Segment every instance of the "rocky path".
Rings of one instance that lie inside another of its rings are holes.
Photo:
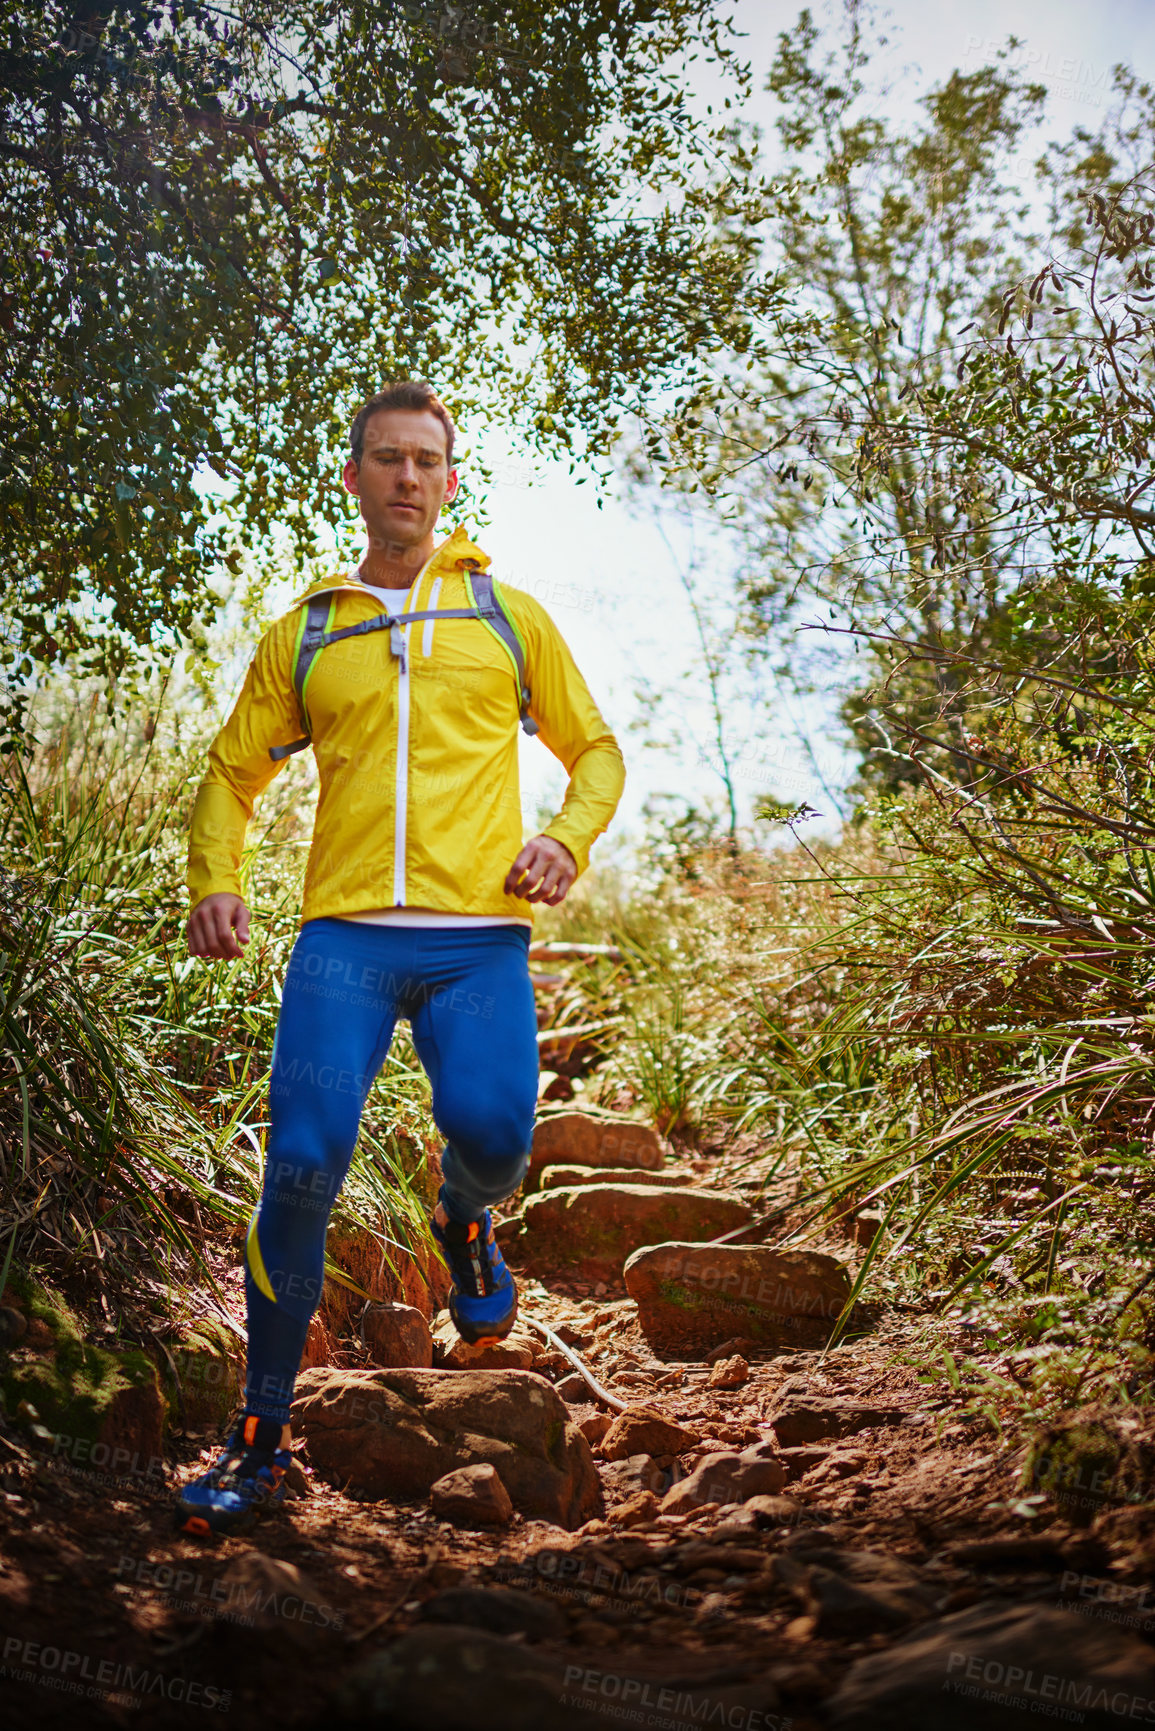
[[[854,1240],[809,1254],[777,1252],[748,1201],[701,1162],[670,1166],[654,1138],[634,1124],[556,1120],[536,1146],[531,1196],[501,1231],[522,1292],[523,1320],[501,1350],[471,1351],[409,1307],[379,1304],[364,1320],[364,1351],[303,1372],[294,1424],[301,1441],[295,1500],[249,1536],[206,1547],[171,1530],[171,1482],[202,1470],[211,1438],[179,1437],[165,1485],[154,1473],[112,1479],[51,1449],[19,1421],[0,1425],[0,1595],[4,1604],[1,1700],[5,1726],[203,1725],[209,1712],[241,1725],[410,1727],[428,1731],[724,1726],[741,1731],[1025,1726],[1044,1716],[1090,1726],[1155,1722],[1155,1688],[1146,1587],[1155,1553],[1146,1503],[1101,1498],[1092,1524],[1076,1505],[1021,1499],[1022,1457],[918,1381],[916,1323],[866,1317],[858,1337],[826,1354],[821,1347],[853,1270]],[[567,1344],[611,1398],[602,1401],[556,1343]]]

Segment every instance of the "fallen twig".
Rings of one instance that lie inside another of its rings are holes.
[[[613,1395],[600,1384],[576,1352],[569,1348],[546,1324],[522,1311],[522,1319],[540,1332],[555,1350],[560,1351],[574,1368],[584,1379],[596,1396],[612,1409],[619,1412],[626,1410],[627,1403]]]

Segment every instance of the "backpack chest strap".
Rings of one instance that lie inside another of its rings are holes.
[[[321,649],[337,641],[383,630],[390,631],[390,649],[405,670],[406,650],[403,627],[430,619],[479,619],[497,635],[513,661],[518,693],[519,715],[524,732],[532,736],[540,730],[529,712],[530,694],[526,681],[524,650],[508,616],[494,595],[493,579],[487,574],[475,571],[466,576],[476,604],[472,607],[422,610],[396,615],[387,612],[334,631],[326,630],[332,604],[327,594],[310,598],[298,645],[293,681],[304,724],[308,730],[305,690],[311,669]],[[268,748],[271,760],[279,761],[310,746],[312,736],[308,731],[292,744]]]

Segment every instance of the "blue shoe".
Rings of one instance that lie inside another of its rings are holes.
[[[449,1222],[442,1228],[434,1218],[430,1227],[454,1282],[447,1303],[459,1335],[469,1344],[494,1344],[508,1335],[518,1314],[517,1288],[496,1244],[490,1213],[487,1208],[479,1220],[467,1223]]]
[[[243,1533],[253,1526],[259,1514],[284,1500],[285,1474],[292,1461],[291,1451],[278,1447],[283,1426],[281,1420],[243,1413],[227,1440],[221,1455],[210,1469],[183,1489],[178,1500],[175,1523],[180,1531],[203,1537]]]

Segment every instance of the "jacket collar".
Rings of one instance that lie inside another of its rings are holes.
[[[486,570],[492,560],[469,536],[462,525],[458,525],[449,537],[437,546],[425,567],[414,574],[418,580],[432,571],[463,568],[468,562]],[[318,594],[339,590],[362,591],[366,587],[359,577],[356,566],[351,566],[338,575],[320,579],[311,584],[294,599],[294,606]]]

